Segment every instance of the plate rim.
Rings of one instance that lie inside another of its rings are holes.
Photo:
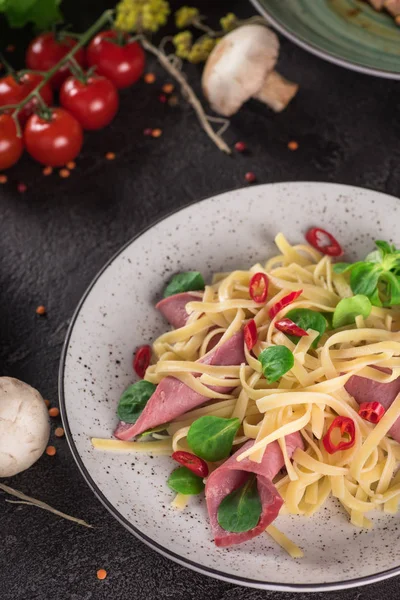
[[[86,300],[95,285],[103,274],[126,249],[143,235],[157,225],[168,218],[190,207],[223,195],[249,188],[235,188],[188,203],[168,212],[153,220],[118,249],[97,273],[89,284],[81,298],[73,314],[67,331],[60,358],[58,374],[58,389],[61,418],[69,447],[80,472],[89,487],[99,501],[111,514],[116,520],[138,539],[163,556],[181,565],[201,574],[232,584],[268,591],[291,592],[323,592],[344,590],[376,583],[400,575],[400,566],[363,577],[351,579],[339,582],[333,582],[310,584],[282,583],[266,582],[225,573],[216,569],[200,565],[193,561],[177,554],[149,537],[131,523],[112,505],[92,478],[83,462],[73,439],[69,424],[66,406],[64,389],[65,369],[69,344],[77,319]],[[334,182],[305,181],[276,182],[259,184],[251,188],[307,185],[329,187],[339,187],[377,193],[397,200],[396,196],[368,188]]]
[[[392,80],[400,80],[400,72],[397,72],[385,69],[380,69],[363,65],[359,63],[348,60],[323,49],[288,29],[283,22],[271,14],[266,6],[265,7],[261,0],[250,0],[256,9],[266,18],[269,23],[283,35],[297,45],[320,58],[344,68],[364,74]]]

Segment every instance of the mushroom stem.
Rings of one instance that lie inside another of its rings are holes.
[[[275,112],[280,112],[285,109],[288,104],[297,93],[299,86],[283,77],[277,71],[272,71],[265,80],[262,87],[253,97],[266,104]]]

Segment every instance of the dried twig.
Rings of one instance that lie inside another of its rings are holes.
[[[183,75],[170,61],[166,55],[144,37],[142,37],[141,42],[145,49],[157,57],[161,64],[181,86],[183,92],[194,109],[201,124],[206,133],[219,149],[228,154],[231,154],[231,150],[219,134],[213,130],[205,113],[200,101],[197,97],[192,88],[188,83]]]
[[[88,528],[92,528],[94,527],[83,520],[66,514],[53,508],[49,505],[41,501],[34,498],[28,496],[23,493],[16,490],[4,484],[0,483],[0,489],[7,493],[20,499],[20,501],[15,501],[5,500],[8,502],[18,504],[23,504],[40,508],[52,513],[65,519],[71,521]]]

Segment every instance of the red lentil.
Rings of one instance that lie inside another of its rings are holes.
[[[162,90],[163,92],[167,94],[171,94],[174,90],[174,85],[171,83],[167,83],[163,85]]]
[[[48,412],[50,417],[58,417],[60,413],[59,409],[56,407],[52,407],[54,408],[50,408]]]
[[[49,456],[54,456],[56,453],[56,448],[53,446],[48,446],[46,449],[46,454]]]
[[[151,134],[153,138],[157,138],[161,137],[162,133],[162,130],[158,128],[152,130],[152,134]]]
[[[298,149],[299,145],[297,141],[291,140],[293,141],[289,141],[288,145],[288,149],[292,151],[296,151]]]
[[[69,169],[65,168],[61,168],[59,172],[59,176],[62,178],[68,178],[70,176],[70,172]]]
[[[42,172],[44,176],[48,176],[52,174],[53,172],[53,168],[51,166],[47,166],[43,168]]]
[[[7,183],[8,179],[8,177],[7,176],[2,174],[1,176],[0,174],[0,184],[4,184]]]
[[[55,436],[60,438],[64,436],[64,429],[61,427],[57,427],[55,430]]]
[[[36,314],[41,315],[45,315],[46,313],[46,308],[42,305],[41,305],[36,308]]]
[[[152,73],[146,73],[144,76],[144,80],[147,84],[151,84],[155,82],[156,78],[154,74]]]
[[[104,580],[107,576],[107,571],[104,569],[99,569],[97,572],[97,578],[100,580]]]
[[[109,160],[114,160],[116,158],[116,154],[113,152],[107,152],[105,156],[106,159]]]

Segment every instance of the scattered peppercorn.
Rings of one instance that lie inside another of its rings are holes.
[[[17,191],[21,193],[23,193],[27,191],[27,185],[23,183],[19,183],[17,186]]]
[[[53,446],[48,446],[46,449],[46,454],[49,456],[54,456],[56,453],[56,448]]]
[[[167,102],[167,98],[165,94],[161,94],[159,97],[159,101],[162,103],[166,103]]]
[[[114,160],[116,158],[116,154],[113,152],[107,152],[105,156],[106,159],[109,160]]]
[[[47,408],[49,408],[50,404],[50,401],[46,399],[45,398],[44,402]]]
[[[52,407],[54,408],[50,408],[48,412],[50,417],[58,417],[60,413],[59,409],[56,407]]]
[[[145,130],[144,128],[143,134],[146,136],[151,136],[153,131],[151,128],[146,128]]]
[[[153,129],[151,134],[153,138],[157,138],[161,137],[162,133],[162,130],[158,128],[157,129]]]
[[[173,95],[169,97],[168,102],[169,106],[174,107],[178,105],[179,104],[179,100],[178,96],[174,95]]]
[[[245,143],[241,141],[240,141],[235,144],[235,149],[239,152],[243,152],[247,150],[247,147]]]
[[[52,174],[53,172],[53,168],[51,166],[47,166],[43,168],[42,172],[44,176],[48,176]]]
[[[107,571],[104,569],[99,569],[97,572],[97,578],[100,580],[104,580],[107,576]]]
[[[69,161],[66,165],[67,168],[71,170],[75,169],[76,165],[77,164],[73,161]]]
[[[36,308],[36,314],[41,315],[41,316],[46,314],[46,308],[42,305],[41,305]]]
[[[247,172],[245,175],[245,179],[248,183],[252,183],[256,181],[256,174],[255,176],[254,172]]]
[[[144,80],[147,84],[151,84],[155,82],[156,78],[154,74],[152,73],[146,73],[144,76]]]
[[[164,84],[162,88],[162,91],[167,94],[171,94],[174,90],[174,85],[171,83],[166,83],[168,84]]]
[[[55,436],[60,438],[64,436],[64,429],[61,427],[57,427],[55,430]]]
[[[293,140],[288,143],[288,149],[292,151],[296,151],[297,150],[299,146],[298,142]]]
[[[70,172],[69,169],[65,168],[61,168],[59,172],[59,176],[62,178],[68,178],[70,176]]]
[[[2,174],[1,176],[0,174],[0,184],[4,184],[7,183],[8,179],[8,177],[7,176]]]

